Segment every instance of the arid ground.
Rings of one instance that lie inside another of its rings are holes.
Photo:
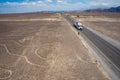
[[[0,15],[0,80],[109,80],[104,73],[98,66],[96,62],[92,60],[92,58],[90,54],[79,39],[72,30],[68,24],[58,13],[31,13],[29,14],[10,14]]]
[[[104,34],[118,41],[119,43],[120,41],[120,13],[113,13],[103,12],[99,13],[95,12],[80,12],[76,13],[73,13],[69,14],[73,19],[74,17],[74,19],[79,21],[85,25],[87,25],[89,27],[93,28],[93,29],[98,31],[102,33],[103,34]]]

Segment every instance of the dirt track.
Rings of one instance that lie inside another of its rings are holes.
[[[52,19],[56,18],[60,20],[54,21],[49,20],[37,21],[9,21],[1,21],[0,24],[0,79],[9,80],[108,80],[108,79],[98,68],[96,62],[92,61],[90,55],[88,51],[83,45],[82,43],[74,33],[71,29],[69,25],[62,19],[61,18],[59,14],[45,14],[41,15],[37,14],[29,14],[30,16],[26,17],[29,18],[34,18],[32,17],[33,15],[35,19],[38,18],[52,18]],[[21,19],[21,17],[17,18],[17,15],[12,15],[14,20],[15,19]],[[5,18],[5,20],[8,16],[12,17],[9,15],[3,15],[5,16],[1,18],[1,20]],[[26,18],[24,15],[22,17]],[[21,16],[20,13],[18,16]]]

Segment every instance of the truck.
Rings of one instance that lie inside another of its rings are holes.
[[[82,30],[83,28],[83,27],[82,23],[78,22],[76,22],[72,25],[79,30]]]

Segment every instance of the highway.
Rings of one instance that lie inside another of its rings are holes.
[[[100,37],[90,31],[86,28],[84,26],[84,30],[81,32],[90,39],[88,40],[91,40],[93,44],[94,42],[94,45],[100,49],[104,54],[105,55],[113,62],[114,65],[115,63],[116,67],[120,69],[120,50],[115,47]]]
[[[99,36],[93,32],[88,29],[88,28],[84,26],[82,31],[79,32],[83,34],[99,49],[103,54],[101,55],[105,55],[110,61],[110,64],[113,65],[114,65],[114,66],[119,73],[120,71],[120,49],[118,49],[118,48],[114,46],[110,43]],[[70,23],[72,26],[75,21],[76,20],[74,20],[69,17],[62,14],[63,17],[69,22],[70,22]]]

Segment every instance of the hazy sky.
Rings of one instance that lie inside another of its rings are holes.
[[[9,13],[24,12],[30,12],[45,11],[53,11],[68,10],[66,11],[73,10],[82,10],[94,8],[106,8],[120,6],[120,0],[0,0],[0,13]]]

